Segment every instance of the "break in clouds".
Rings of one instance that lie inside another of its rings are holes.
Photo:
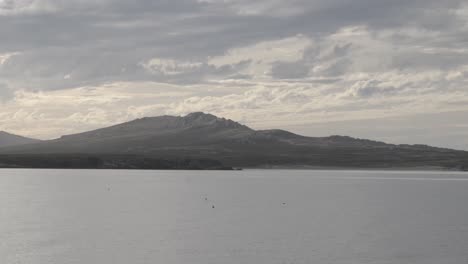
[[[419,143],[468,149],[468,127],[464,118],[468,113],[468,7],[467,1],[404,0],[295,0],[289,1],[267,0],[151,0],[128,1],[120,0],[0,0],[0,129],[35,137],[48,138],[100,127],[141,117],[168,114],[180,115],[195,111],[203,111],[234,119],[256,128],[284,128],[308,135],[344,134],[400,143]]]

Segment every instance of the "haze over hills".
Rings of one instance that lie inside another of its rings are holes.
[[[0,131],[0,147],[4,147],[11,146],[28,144],[41,142],[38,140],[29,138],[16,135],[12,134],[2,131]]]
[[[18,162],[19,156],[30,155],[37,157],[44,154],[62,158],[67,155],[87,155],[101,160],[103,156],[117,167],[128,159],[123,157],[135,157],[158,160],[190,160],[203,161],[219,167],[347,167],[360,168],[432,168],[465,170],[468,166],[468,152],[437,148],[421,145],[395,145],[374,141],[341,136],[319,137],[306,137],[282,130],[255,130],[231,120],[217,117],[213,115],[197,112],[183,117],[167,116],[144,118],[113,126],[79,134],[64,136],[58,139],[31,144],[4,148],[0,149],[0,153],[10,158],[14,155],[14,162]],[[102,161],[99,166],[106,167]],[[134,164],[137,169],[139,164]]]

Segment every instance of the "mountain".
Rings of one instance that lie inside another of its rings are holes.
[[[374,168],[411,168],[450,169],[463,170],[468,169],[468,152],[438,148],[422,145],[397,145],[374,141],[343,136],[317,137],[306,137],[282,130],[255,130],[231,120],[204,113],[198,112],[183,117],[167,116],[144,118],[105,128],[78,134],[64,136],[58,139],[31,144],[0,149],[3,158],[14,156],[15,164],[21,159],[21,155],[28,155],[34,159],[46,154],[62,162],[64,155],[79,155],[73,166],[80,167],[81,157],[100,158],[102,167],[110,167],[102,164],[113,164],[117,167],[124,163],[126,167],[138,167],[145,163],[145,168],[152,168],[149,161],[142,161],[143,157],[159,162],[163,160],[172,164],[186,164],[187,160],[201,168],[208,164],[212,167],[311,167]],[[138,160],[129,165],[125,160]],[[90,160],[84,159],[86,164]]]
[[[0,147],[5,147],[9,146],[22,145],[27,144],[40,142],[37,140],[20,136],[11,134],[3,131],[0,131]]]
[[[162,150],[197,148],[210,148],[214,145],[218,146],[227,140],[242,139],[254,133],[255,131],[247,127],[230,120],[203,113],[193,113],[184,117],[166,116],[139,119],[129,122],[105,128],[78,134],[63,136],[58,139],[25,146],[15,147],[0,151],[2,153],[74,153],[151,154],[158,153]]]

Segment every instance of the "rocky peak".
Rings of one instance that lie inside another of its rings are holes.
[[[186,124],[188,124],[192,126],[213,126],[227,128],[244,128],[248,129],[248,127],[242,125],[236,122],[229,119],[221,118],[211,114],[207,114],[202,112],[195,112],[189,114],[182,118],[188,123]]]

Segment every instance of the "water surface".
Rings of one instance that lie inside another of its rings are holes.
[[[468,175],[462,173],[430,172],[252,170],[231,172],[221,171],[110,171],[88,170],[0,170],[0,263],[49,264],[77,264],[88,263],[111,264],[140,264],[153,263],[176,264],[211,264],[229,263],[282,264],[288,263],[347,264],[457,264],[468,263]]]

